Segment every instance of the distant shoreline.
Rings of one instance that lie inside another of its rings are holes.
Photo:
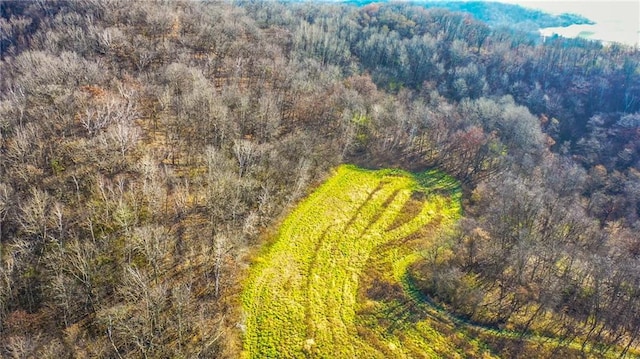
[[[610,43],[614,42],[637,47],[639,43],[640,33],[639,33],[634,37],[632,33],[618,30],[619,31],[613,30],[604,25],[598,23],[593,25],[580,25],[576,24],[565,27],[552,27],[539,29],[539,33],[544,37],[551,37],[556,35],[568,38],[580,38],[601,41],[604,43]]]
[[[549,27],[538,30],[542,36],[552,36],[556,34],[563,37],[572,38],[581,38],[601,41],[605,43],[610,43],[614,42],[636,47],[640,46],[640,4],[636,1],[566,1],[496,0],[501,2],[520,5],[529,8],[541,10],[551,14],[566,13],[581,15],[595,22],[591,25],[581,24],[575,24],[564,27]]]

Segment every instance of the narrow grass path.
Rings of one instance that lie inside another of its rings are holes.
[[[432,357],[436,354],[427,341],[440,341],[439,347],[448,341],[425,323],[419,323],[402,338],[380,332],[374,326],[364,338],[361,322],[357,317],[362,305],[358,301],[360,277],[374,254],[379,253],[384,245],[402,249],[402,242],[426,228],[448,227],[458,218],[460,210],[459,197],[440,194],[457,186],[454,180],[436,172],[415,176],[404,172],[387,170],[373,171],[345,165],[338,168],[333,176],[297,207],[283,222],[276,241],[268,251],[256,261],[243,295],[246,324],[243,353],[246,358],[369,358],[408,357],[417,352],[423,353],[418,357]],[[394,256],[410,258],[411,250],[396,250]],[[389,281],[399,281],[401,274],[392,272]],[[405,344],[415,348],[408,351],[402,348]],[[373,332],[376,339],[368,337]]]

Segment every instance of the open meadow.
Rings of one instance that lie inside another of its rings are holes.
[[[274,244],[257,258],[243,297],[246,319],[244,355],[249,358],[268,357],[359,357],[376,358],[428,356],[458,356],[458,352],[479,350],[471,341],[458,348],[460,341],[444,335],[463,336],[452,329],[452,323],[439,323],[450,329],[434,328],[432,309],[422,303],[420,296],[412,287],[407,275],[407,267],[422,256],[436,253],[441,249],[433,247],[431,239],[447,230],[460,215],[459,190],[454,180],[435,171],[416,176],[401,171],[387,170],[372,171],[349,166],[340,166],[334,175],[298,206],[283,222]]]

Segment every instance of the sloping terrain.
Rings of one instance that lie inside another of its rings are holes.
[[[318,2],[287,2],[7,0],[0,2],[0,200],[0,358],[225,358],[279,356],[466,357],[540,358],[631,357],[640,353],[640,80],[640,53],[634,48],[552,37],[543,42],[523,32],[494,28],[465,14],[395,3],[359,7]],[[456,178],[464,189],[464,215],[451,226],[460,211],[455,182],[437,172],[414,175],[398,171],[367,171],[349,167],[334,170],[342,163],[357,163],[369,168],[438,169]],[[286,220],[297,204],[333,172],[335,176]]]

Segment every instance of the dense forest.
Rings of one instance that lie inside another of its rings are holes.
[[[555,337],[557,351],[578,340],[580,356],[637,355],[640,337],[640,51],[626,46],[559,37],[542,41],[525,32],[491,27],[466,14],[404,4],[351,5],[248,1],[228,2],[92,0],[57,1],[2,1],[0,9],[0,357],[74,358],[79,357],[238,357],[242,346],[242,315],[238,298],[253,254],[261,250],[284,215],[342,162],[369,168],[398,168],[415,172],[435,168],[454,176],[463,186],[463,217],[438,249],[412,266],[411,273],[421,292],[468,324],[519,332],[521,341],[531,334]],[[486,344],[503,357],[537,357],[516,345]]]

